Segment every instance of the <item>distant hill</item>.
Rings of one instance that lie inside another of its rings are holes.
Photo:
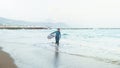
[[[65,24],[63,23],[59,23],[45,22],[30,22],[26,21],[14,20],[0,17],[0,25],[13,26],[34,26],[47,27],[54,28],[61,27],[65,28],[63,27],[69,27]]]

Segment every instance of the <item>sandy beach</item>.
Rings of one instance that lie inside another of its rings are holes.
[[[0,47],[0,68],[16,68],[18,67],[14,64],[14,60],[11,58],[9,54],[3,51],[2,50]]]

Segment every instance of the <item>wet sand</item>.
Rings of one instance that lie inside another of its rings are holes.
[[[14,64],[14,60],[11,58],[9,54],[3,51],[2,50],[0,47],[0,68],[16,68],[18,67]]]

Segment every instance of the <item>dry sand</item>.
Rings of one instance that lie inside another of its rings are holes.
[[[17,67],[14,63],[14,61],[10,56],[9,54],[1,50],[1,47],[0,49],[0,68],[17,68]]]

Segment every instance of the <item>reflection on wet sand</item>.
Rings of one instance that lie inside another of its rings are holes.
[[[58,50],[59,52],[59,47],[55,47],[55,51],[54,62],[54,68],[58,68],[59,64],[59,54]]]

